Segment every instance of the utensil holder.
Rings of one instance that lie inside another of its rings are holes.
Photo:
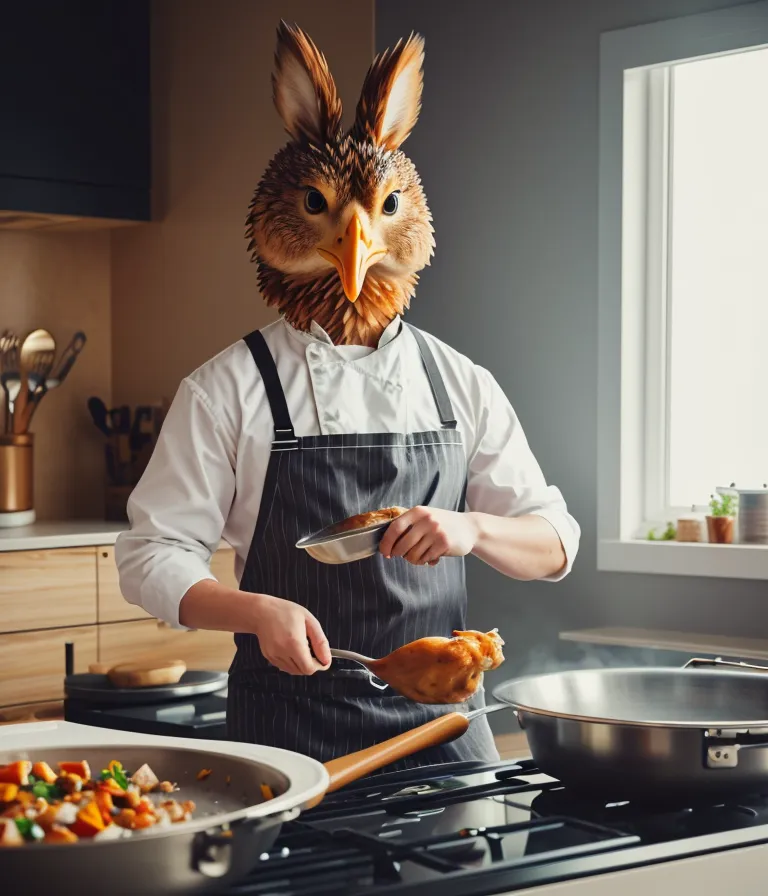
[[[30,433],[23,434],[0,434],[0,528],[28,525],[35,521],[34,500],[34,436]]]

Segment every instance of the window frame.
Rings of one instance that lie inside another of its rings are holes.
[[[649,527],[667,520],[668,481],[669,386],[667,374],[668,357],[670,165],[674,64],[768,46],[768,0],[759,0],[741,6],[604,33],[600,43],[599,297],[598,420],[598,537],[597,566],[599,570],[768,579],[768,546],[655,543],[643,538]],[[625,159],[634,176],[625,177]]]

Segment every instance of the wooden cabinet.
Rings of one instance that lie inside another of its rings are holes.
[[[151,618],[142,608],[128,603],[121,594],[113,547],[98,547],[96,554],[96,565],[98,581],[98,606],[97,621],[101,623]]]
[[[123,622],[98,627],[98,652],[99,662],[111,665],[124,662],[141,661],[147,659],[162,661],[182,659],[190,669],[228,670],[235,652],[234,637],[231,633],[203,631],[181,631],[159,624],[154,620]]]
[[[236,649],[232,633],[175,630],[159,623],[139,607],[127,603],[121,595],[112,545],[95,547],[0,552],[0,707],[37,703],[62,699],[65,670],[65,642],[74,642],[76,672],[87,672],[89,665],[97,662],[108,665],[146,659],[160,661],[182,658],[190,669],[228,670]],[[211,572],[223,584],[237,588],[234,566],[236,552],[224,546],[211,557]]]
[[[97,626],[84,627],[67,628],[0,635],[0,706],[38,702],[63,698],[63,686],[65,671],[65,642],[74,642],[75,672],[87,672],[89,664],[97,661]]]
[[[150,219],[150,0],[131,0],[125,3],[79,0],[63,3],[58,0],[19,0],[4,4],[0,32],[0,74],[5,87],[0,98],[2,125],[0,132],[0,210],[142,221]]]
[[[96,571],[95,552],[93,548],[13,552],[0,552],[0,633],[92,624],[96,623]]]

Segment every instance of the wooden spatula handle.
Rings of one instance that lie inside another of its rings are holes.
[[[454,740],[465,733],[469,725],[468,719],[463,713],[453,712],[440,717],[388,740],[365,749],[324,763],[330,777],[330,782],[327,792],[332,792],[385,766],[429,747],[435,746]]]

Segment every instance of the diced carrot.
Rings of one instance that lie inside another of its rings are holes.
[[[136,818],[136,812],[129,808],[121,810],[113,819],[114,823],[123,828],[133,829]]]
[[[46,783],[51,784],[55,782],[57,777],[56,773],[50,767],[47,762],[39,761],[32,766],[32,773],[36,778],[41,780]]]
[[[98,789],[109,794],[114,797],[115,796],[119,797],[126,795],[126,792],[113,778],[109,778],[102,781],[98,782]]]
[[[75,775],[84,781],[91,779],[91,771],[88,762],[84,760],[77,762],[68,761],[59,763],[61,774]]]
[[[136,811],[137,815],[141,815],[153,812],[154,808],[153,803],[149,800],[145,798],[141,798],[139,802],[136,807]]]
[[[12,802],[16,799],[19,792],[19,784],[5,782],[0,784],[0,802]]]
[[[0,766],[0,783],[13,783],[22,786],[27,786],[29,782],[28,777],[32,767],[32,762],[25,760],[21,760],[4,766]]]
[[[60,825],[54,825],[45,833],[44,842],[49,843],[71,843],[79,841],[78,835],[68,828]]]
[[[268,784],[261,784],[260,788],[263,799],[266,801],[274,799],[274,793],[271,788]]]
[[[111,795],[105,791],[97,791],[94,796],[95,801],[98,806],[105,821],[106,822],[111,821],[114,804]]]
[[[137,814],[133,824],[133,829],[141,829],[153,826],[156,822],[154,814],[148,813],[143,813],[141,814]]]
[[[95,802],[90,802],[78,810],[76,822],[71,826],[71,830],[79,837],[91,837],[106,827],[106,825],[98,806]]]
[[[36,800],[34,794],[28,791],[19,790],[15,799],[25,807],[32,805]]]
[[[54,825],[58,810],[56,806],[48,805],[46,809],[35,818],[36,823],[46,832],[51,830]]]

